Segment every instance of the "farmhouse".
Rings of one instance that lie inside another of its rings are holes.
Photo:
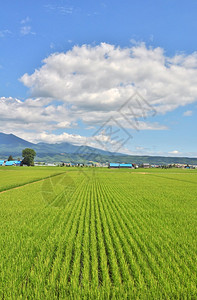
[[[142,166],[144,168],[150,168],[151,167],[149,163],[143,163]]]
[[[119,168],[119,163],[109,163],[109,168]]]
[[[6,161],[5,166],[20,166],[21,162],[19,161]]]
[[[120,164],[120,166],[118,167],[123,168],[132,168],[134,166],[131,164]]]

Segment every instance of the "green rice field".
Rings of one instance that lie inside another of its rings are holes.
[[[167,169],[168,170],[156,169],[120,170],[101,168],[31,167],[0,167],[0,299],[160,299],[197,299],[197,170]]]

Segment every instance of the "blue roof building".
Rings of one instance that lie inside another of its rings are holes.
[[[0,165],[1,167],[4,163],[4,160],[0,160]]]
[[[13,161],[6,161],[5,166],[11,166],[15,165],[15,162]]]
[[[109,163],[109,168],[119,168],[119,163]]]
[[[19,161],[6,161],[5,166],[20,166],[21,162]]]
[[[123,168],[132,168],[133,167],[132,164],[128,163],[130,164],[120,164],[120,166],[118,167]]]
[[[127,164],[113,163],[109,163],[109,168],[131,168],[134,166],[131,164]]]

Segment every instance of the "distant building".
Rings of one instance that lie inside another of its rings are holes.
[[[129,163],[130,164],[121,164],[120,163],[119,168],[132,168],[133,166],[133,165]]]
[[[109,168],[119,168],[119,163],[109,163]]]
[[[4,165],[4,160],[0,160],[0,166]]]
[[[109,163],[108,167],[111,168],[133,168],[133,165],[131,164],[127,164],[113,163]]]
[[[11,166],[15,165],[14,162],[15,161],[6,161],[5,166]]]
[[[19,161],[6,161],[5,164],[5,166],[20,166],[21,162]]]
[[[143,163],[142,166],[144,168],[150,168],[151,167],[149,163]]]

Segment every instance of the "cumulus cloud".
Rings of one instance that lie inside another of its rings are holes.
[[[150,105],[154,105],[159,113],[165,113],[175,109],[180,106],[186,105],[195,101],[197,96],[197,53],[188,56],[184,55],[177,55],[168,58],[162,48],[147,48],[144,43],[135,45],[130,48],[124,48],[116,47],[109,44],[103,43],[97,46],[92,46],[86,45],[73,47],[73,49],[65,53],[55,53],[51,55],[43,61],[43,66],[32,74],[24,74],[21,79],[25,86],[31,88],[32,96],[41,97],[50,97],[63,100],[65,103],[69,103],[78,109],[86,111],[115,111],[137,90],[147,100]]]
[[[24,131],[29,132],[29,131],[33,132],[35,140],[37,134],[46,130],[52,131],[60,128],[64,128],[64,129],[72,127],[76,124],[65,106],[57,105],[50,103],[51,99],[43,98],[31,99],[27,99],[24,101],[10,97],[9,98],[1,97],[0,100],[0,127],[4,129],[13,133],[16,132],[22,133]]]
[[[120,132],[120,128],[115,129],[115,134],[110,134],[111,128],[117,126],[117,121],[121,122],[120,118],[116,120],[112,118],[110,122],[106,125],[99,128],[93,128],[93,134],[88,138],[79,134],[74,134],[65,132],[67,128],[72,128],[78,125],[76,121],[79,116],[70,113],[69,109],[64,104],[58,105],[49,98],[38,98],[34,99],[30,98],[23,101],[10,97],[9,98],[1,97],[0,100],[0,123],[1,131],[8,133],[12,133],[33,143],[41,142],[54,143],[69,142],[78,145],[86,145],[109,151],[117,151],[119,150],[123,153],[129,153],[122,141],[123,137],[123,142],[128,138],[128,134],[126,131],[126,138],[124,131]],[[145,125],[140,125],[144,130]],[[90,124],[91,120],[89,120]]]
[[[104,43],[96,46],[85,45],[74,47],[65,53],[55,53],[44,59],[43,65],[32,74],[24,74],[20,79],[23,84],[30,89],[32,98],[22,101],[11,98],[0,98],[0,108],[3,113],[0,117],[0,126],[4,126],[6,121],[7,129],[23,134],[24,139],[28,137],[33,141],[61,142],[66,141],[83,144],[86,140],[84,136],[68,134],[62,131],[77,125],[79,120],[90,128],[100,126],[112,117],[125,128],[140,130],[167,130],[167,126],[154,121],[154,115],[164,114],[179,107],[195,102],[197,98],[197,52],[190,55],[176,55],[172,57],[167,56],[162,48],[154,48],[148,47],[143,43],[136,43],[131,47],[123,48]],[[94,144],[93,140],[89,139],[90,143]],[[10,108],[14,113],[10,115]],[[31,31],[31,27],[25,32]],[[170,154],[179,154],[174,152]]]

